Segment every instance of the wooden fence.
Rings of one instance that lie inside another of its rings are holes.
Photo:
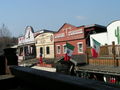
[[[97,58],[93,58],[91,52],[91,47],[88,47],[87,50],[87,56],[88,58],[87,63],[95,65],[99,65],[112,66],[120,66],[120,45],[116,45],[113,43],[114,44],[110,45],[101,46],[99,52],[99,56]]]
[[[115,48],[113,48],[113,45],[104,45],[106,46],[101,46],[99,52],[99,57],[113,57],[114,54],[116,57],[120,57],[120,45],[115,45]],[[91,47],[88,47],[87,50],[87,52],[90,58],[92,56],[91,53]],[[114,53],[114,51],[115,51],[115,52]]]

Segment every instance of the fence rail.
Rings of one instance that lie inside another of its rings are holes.
[[[115,45],[115,48],[113,48],[113,45],[104,45],[106,46],[101,46],[100,49],[99,53],[99,57],[113,57],[114,53],[115,55],[116,57],[120,57],[120,45]],[[91,53],[91,47],[88,47],[87,50],[87,52],[90,58],[92,56]],[[114,52],[114,51],[115,51],[116,52]]]

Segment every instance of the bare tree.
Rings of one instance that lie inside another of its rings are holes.
[[[11,37],[11,34],[7,27],[6,28],[5,24],[2,24],[2,27],[0,29],[0,37]]]
[[[2,24],[2,27],[0,27],[0,53],[2,53],[4,48],[7,48],[5,47],[11,44],[11,34],[9,30],[5,25],[6,24]]]

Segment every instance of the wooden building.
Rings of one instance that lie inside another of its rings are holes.
[[[34,31],[32,27],[31,26],[27,26],[25,30],[25,35],[18,38],[18,59],[22,60],[31,59],[36,57],[36,52],[35,43],[34,36],[37,34],[34,34]]]
[[[90,46],[90,34],[104,32],[108,31],[106,29],[106,27],[99,25],[95,24],[91,25],[81,26],[77,27],[70,24],[65,23],[54,35],[55,49],[55,57],[58,58],[63,57],[65,55],[66,51],[66,42],[67,42],[75,46],[75,48],[73,52],[73,56],[84,54],[86,53],[86,47]],[[76,57],[75,59],[77,59]]]
[[[41,53],[42,55],[42,57],[48,59],[54,58],[54,38],[53,33],[55,32],[48,30],[41,30],[39,34],[39,36],[38,34],[35,38],[36,45],[35,43],[36,47],[36,57],[39,58]]]

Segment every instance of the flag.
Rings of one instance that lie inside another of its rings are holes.
[[[93,46],[91,50],[92,56],[92,57],[96,57],[94,58],[98,57],[99,52],[100,48],[100,44],[101,45],[99,42],[92,38],[93,44]]]
[[[68,54],[66,52],[64,59],[64,61],[69,61],[70,60],[70,56],[66,55]]]
[[[39,63],[42,64],[43,62],[42,58],[42,54],[40,53]]]
[[[64,59],[66,61],[70,60],[70,56],[71,57],[74,50],[74,46],[68,43],[66,43],[66,51],[67,49]]]

